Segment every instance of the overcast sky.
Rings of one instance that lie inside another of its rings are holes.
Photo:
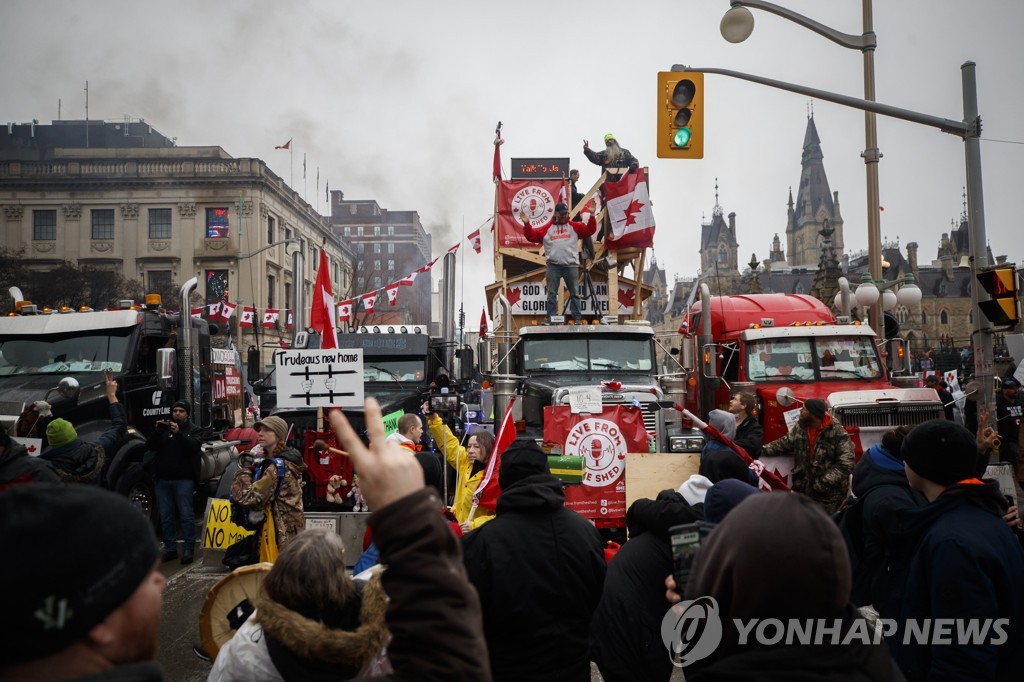
[[[293,138],[296,189],[302,192],[301,157],[308,156],[307,199],[316,207],[316,168],[321,172],[319,206],[325,213],[324,182],[351,199],[374,199],[390,210],[416,210],[434,238],[435,256],[480,224],[493,212],[494,187],[490,179],[493,131],[498,119],[504,123],[504,171],[511,156],[569,156],[582,173],[581,191],[596,179],[598,170],[581,155],[584,137],[597,147],[610,131],[648,167],[657,228],[654,253],[671,277],[696,275],[701,219],[712,215],[716,177],[724,213],[736,212],[741,261],[766,258],[774,233],[785,239],[787,190],[798,183],[808,98],[721,76],[706,77],[706,141],[703,161],[656,159],[656,73],[677,63],[728,68],[862,97],[863,57],[788,21],[756,10],[754,34],[743,44],[726,43],[718,29],[729,0],[498,2],[485,1],[191,1],[159,2],[6,0],[0,5],[0,118],[16,122],[56,119],[58,98],[63,101],[63,118],[84,118],[84,81],[90,83],[90,118],[141,117],[180,145],[219,145],[235,157],[259,157],[288,181],[289,154],[272,148]],[[984,139],[1024,142],[1024,40],[1024,3],[1019,0],[875,0],[877,100],[949,119],[963,119],[960,64],[975,60]],[[933,259],[941,235],[962,212],[963,142],[931,128],[879,117],[878,127],[883,238],[920,244],[920,261]],[[813,109],[831,190],[839,192],[847,251],[867,249],[863,112],[817,100]],[[982,147],[986,228],[993,253],[1022,260],[1021,193],[1024,145],[985,141]],[[778,0],[782,4],[845,33],[862,33],[861,1]],[[484,298],[481,283],[493,281],[490,258],[463,248],[466,310],[474,327]]]

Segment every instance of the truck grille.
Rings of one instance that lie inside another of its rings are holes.
[[[650,403],[641,402],[641,410],[645,428],[649,434],[657,434],[657,413],[650,409]],[[602,400],[603,404],[614,405],[623,405],[632,404],[622,400]]]
[[[895,404],[888,406],[877,405],[860,407],[855,406],[835,408],[836,415],[844,426],[856,426],[862,428],[881,427],[914,426],[930,420],[944,418],[943,407],[934,405],[917,405]]]

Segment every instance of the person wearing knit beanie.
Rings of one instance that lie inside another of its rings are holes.
[[[975,437],[963,427],[953,422],[944,419],[928,421],[913,428],[903,440],[900,453],[905,464],[918,476],[941,486],[950,486],[962,480],[973,477],[977,453]]]
[[[77,431],[71,423],[64,419],[58,418],[49,423],[46,429],[46,435],[48,444],[52,447],[60,447],[73,441],[78,438]]]
[[[0,495],[0,542],[6,557],[0,564],[0,583],[6,586],[3,607],[4,635],[0,639],[0,679],[70,679],[124,669],[124,679],[160,679],[160,666],[154,662],[165,578],[157,569],[158,547],[150,522],[123,497],[96,487],[39,484],[14,487]],[[59,527],[61,554],[74,560],[60,560],[41,543]]]

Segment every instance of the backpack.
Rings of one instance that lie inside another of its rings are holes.
[[[233,495],[229,497],[231,508],[231,522],[247,530],[255,531],[259,529],[264,520],[266,515],[263,510],[251,510],[235,501]],[[253,477],[253,483],[263,476],[271,461],[277,466],[277,481],[274,495],[276,499],[281,489],[285,475],[285,469],[284,460],[280,458],[264,459],[256,465]]]

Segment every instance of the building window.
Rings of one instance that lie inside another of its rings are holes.
[[[274,275],[268,275],[266,280],[267,286],[267,309],[275,309],[276,279]]]
[[[378,290],[381,286],[381,277],[379,276],[375,276],[374,279],[374,287]]]
[[[387,228],[387,235],[389,236],[393,236],[394,234],[394,226],[392,225],[388,225]]]
[[[393,260],[388,260],[387,263],[387,269],[392,272],[395,268],[395,261]]]
[[[292,284],[289,282],[284,282],[284,306],[291,306],[292,296]]]
[[[33,210],[33,240],[39,241],[46,240],[56,240],[56,210]]]
[[[720,264],[726,264],[728,261],[728,253],[726,248],[723,244],[718,251],[718,255],[717,262]]]
[[[381,268],[381,261],[379,260],[375,260],[374,263],[374,270],[378,272]]]
[[[359,254],[363,254],[365,250],[365,244],[361,243],[358,243],[356,249],[357,247],[357,253]]]
[[[381,252],[381,244],[379,243],[374,243],[374,253],[376,254],[380,254]]]
[[[928,318],[926,311],[922,310],[922,326],[926,324],[927,324],[927,316]]]
[[[343,228],[343,236],[346,237],[351,237],[350,233],[351,231],[350,227],[347,226]]]
[[[291,240],[293,235],[292,231],[290,228],[286,227],[284,229],[285,240]]]
[[[375,224],[374,229],[374,236],[380,236],[380,226]]]
[[[945,281],[941,281],[943,282],[940,282],[939,291],[939,295],[942,296],[946,296],[948,291],[947,283]]]
[[[356,215],[358,210],[357,205],[354,203],[349,206],[351,216],[352,215]]]
[[[906,307],[900,304],[895,310],[895,314],[897,321],[901,326],[905,324],[909,316],[908,311]]]
[[[358,279],[358,288],[362,290],[365,286],[365,280],[364,276],[359,276]]]
[[[149,220],[149,239],[171,239],[171,219],[172,212],[170,208],[152,208],[148,210]]]
[[[228,270],[206,270],[206,303],[209,304],[218,302],[226,299],[228,294]]]
[[[364,236],[364,231],[362,226],[357,226],[356,231],[356,236],[360,237]]]
[[[338,263],[334,262],[332,267],[333,275],[332,279],[335,284],[340,284],[340,268]]]
[[[267,220],[267,244],[273,244],[276,240],[276,222],[273,217],[268,215]]]
[[[114,237],[114,209],[93,209],[91,212],[91,239],[96,240],[112,240]]]
[[[392,242],[387,245],[387,253],[392,254],[396,253],[395,252],[395,246]]]
[[[946,310],[942,310],[940,313],[940,325],[947,325],[949,321],[949,317]]]
[[[149,271],[147,274],[147,293],[158,293],[163,294],[171,291],[172,287],[172,271]]]
[[[206,208],[206,238],[226,238],[229,234],[229,208]]]

